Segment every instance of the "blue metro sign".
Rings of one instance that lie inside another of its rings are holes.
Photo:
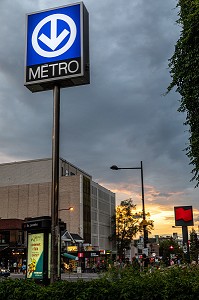
[[[52,89],[55,84],[59,84],[62,87],[67,87],[77,85],[85,84],[89,83],[89,50],[88,41],[88,13],[83,3],[82,2],[75,4],[66,6],[27,15],[27,31],[26,54],[25,79],[25,85],[33,92]]]

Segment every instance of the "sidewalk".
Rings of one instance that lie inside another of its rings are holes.
[[[85,281],[92,280],[99,278],[104,275],[102,274],[104,273],[78,273],[73,272],[69,273],[62,273],[61,275],[61,279],[64,280],[70,281],[85,280]],[[9,277],[7,278],[18,279],[25,279],[26,277],[26,275],[21,272],[22,273],[11,273]]]
[[[91,280],[96,279],[101,277],[103,273],[102,274],[98,273],[76,273],[70,272],[72,273],[62,273],[61,275],[61,279],[64,280],[72,281],[79,280]]]
[[[25,279],[26,275],[21,272],[19,273],[13,273],[13,272],[9,274],[11,275],[7,278],[14,278],[12,279],[19,278],[20,279],[21,278]]]

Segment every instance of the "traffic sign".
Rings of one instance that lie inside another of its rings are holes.
[[[149,253],[149,249],[147,248],[143,248],[142,250],[142,254],[146,254],[147,257]]]
[[[187,245],[185,243],[183,246],[183,253],[187,253],[188,252],[187,249]]]
[[[138,241],[137,248],[141,250],[142,249],[144,248],[144,244],[143,243],[139,243]]]
[[[89,72],[89,54],[88,13],[82,1],[79,3],[28,14],[26,20],[26,39],[25,74],[25,86],[33,92],[53,89],[54,85],[58,85],[61,87],[68,87],[90,83]]]

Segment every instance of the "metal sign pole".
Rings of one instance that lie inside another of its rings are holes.
[[[54,103],[53,112],[53,122],[52,145],[52,185],[51,208],[51,216],[52,220],[51,231],[51,263],[50,282],[52,283],[58,280],[58,250],[59,228],[58,210],[59,194],[59,146],[60,124],[60,86],[54,86],[53,93],[53,99]]]
[[[145,210],[145,206],[144,191],[143,173],[143,164],[141,160],[141,181],[142,197],[142,203],[143,219],[143,224],[144,240],[144,248],[147,248],[148,237],[146,217]]]
[[[190,263],[190,253],[188,241],[188,226],[182,226],[183,243],[184,253],[185,259],[187,263]]]
[[[52,180],[51,203],[51,250],[49,254],[48,261],[50,261],[50,282],[52,283],[60,277],[60,264],[58,260],[60,252],[60,234],[58,214],[59,190],[59,146],[60,124],[60,88],[83,85],[90,83],[89,58],[89,14],[83,2],[76,4],[44,10],[36,13],[27,14],[26,21],[26,30],[25,79],[24,85],[32,92],[39,92],[53,89],[54,104],[53,113],[52,153]],[[70,34],[69,38],[67,37],[68,33],[65,27],[69,28]]]

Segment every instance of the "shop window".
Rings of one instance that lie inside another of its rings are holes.
[[[8,231],[3,231],[5,232],[0,232],[0,244],[9,244],[10,240],[10,232]]]
[[[18,232],[18,237],[17,241],[18,245],[24,244],[23,243],[23,232],[21,231]]]

